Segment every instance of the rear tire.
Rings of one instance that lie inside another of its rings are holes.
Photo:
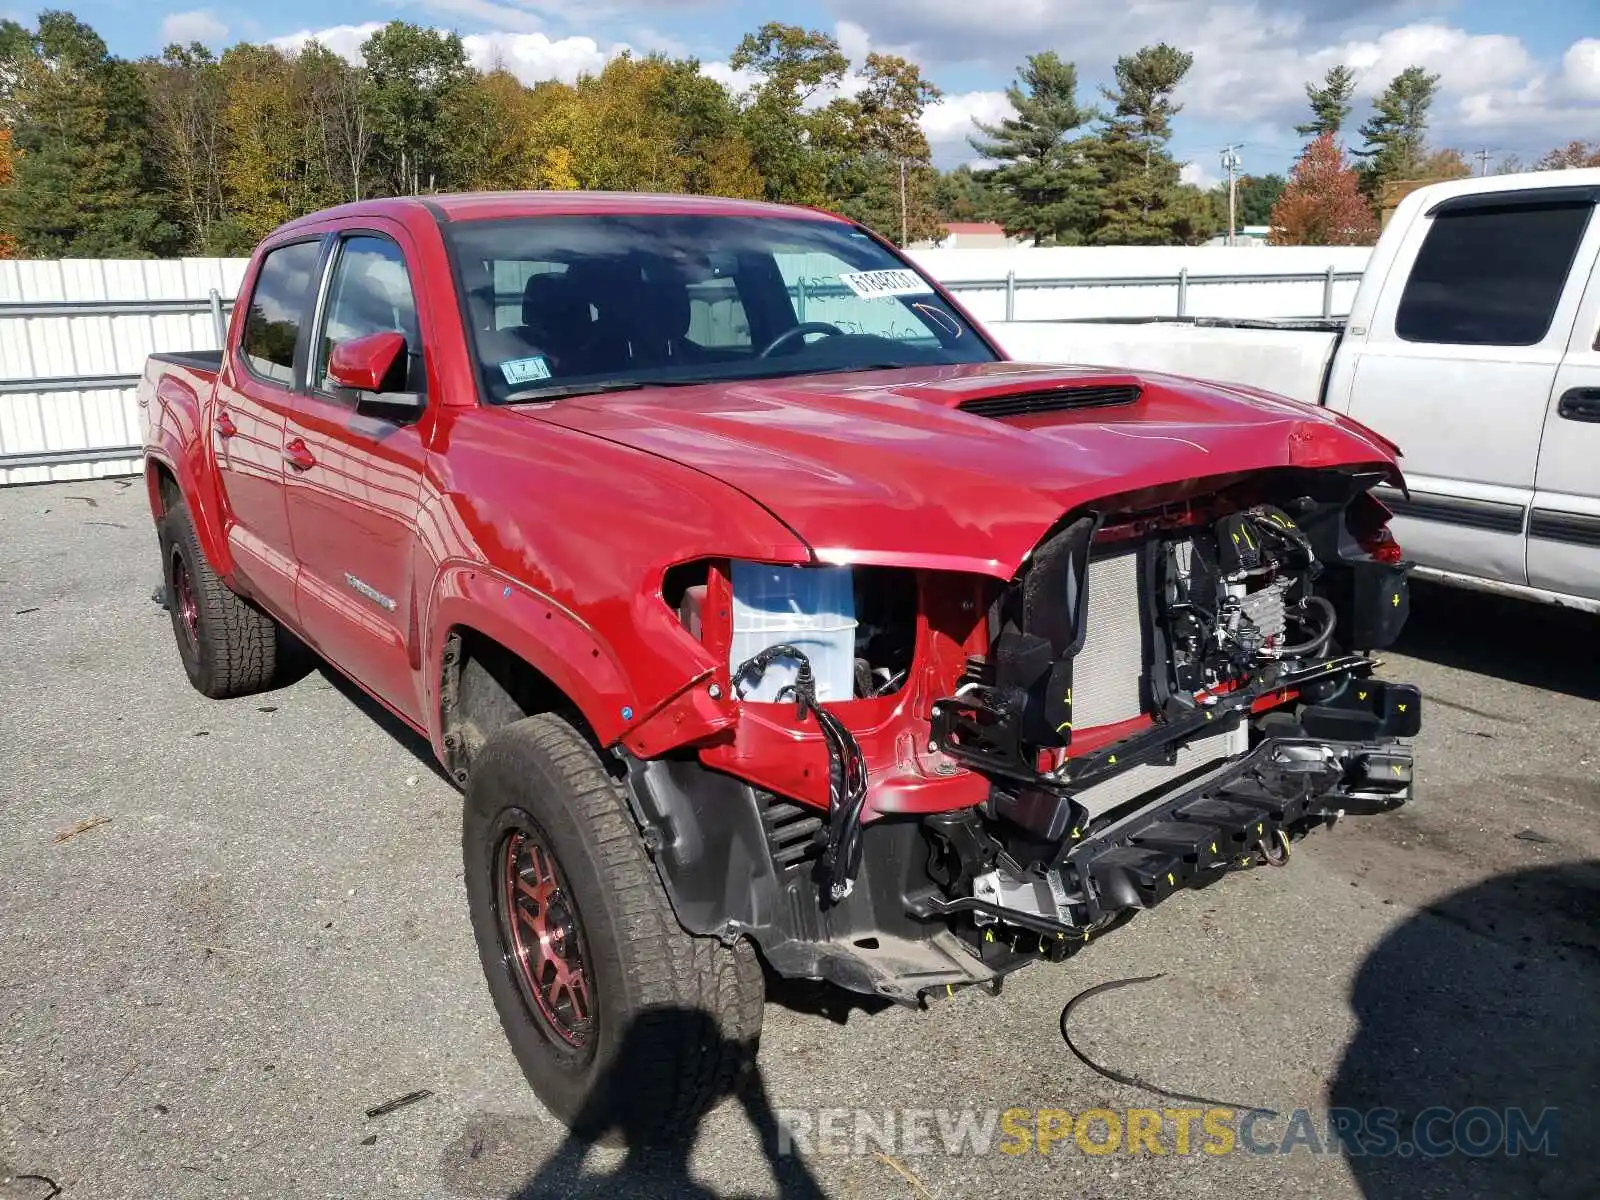
[[[691,936],[680,927],[618,787],[582,734],[557,716],[542,713],[503,727],[474,756],[464,809],[463,844],[468,907],[488,985],[509,1042],[539,1100],[581,1138],[639,1145],[658,1144],[687,1134],[707,1108],[737,1089],[753,1060],[762,1017],[765,978],[752,945]]]
[[[274,686],[279,674],[279,628],[275,620],[227,587],[204,556],[187,508],[180,503],[168,510],[156,524],[162,556],[167,604],[183,666],[194,688],[210,698],[223,699],[257,692]]]

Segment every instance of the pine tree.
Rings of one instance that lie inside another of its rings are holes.
[[[1116,89],[1101,89],[1114,108],[1090,148],[1090,157],[1099,174],[1099,213],[1090,240],[1099,244],[1167,244],[1195,240],[1210,223],[1209,206],[1197,190],[1180,185],[1180,168],[1167,150],[1172,119],[1182,108],[1172,98],[1192,64],[1193,56],[1162,42],[1118,59],[1115,67]]]
[[[14,237],[21,253],[45,257],[100,257],[169,254],[179,249],[180,230],[168,218],[143,151],[148,144],[144,93],[135,67],[110,56],[101,37],[69,13],[50,11],[41,14],[35,32],[24,41],[13,23],[0,38],[6,58],[5,104],[13,119],[12,134],[17,155],[11,183],[0,191],[0,228]]]
[[[1342,150],[1328,131],[1310,143],[1291,172],[1291,178],[1271,213],[1270,245],[1369,245],[1377,239],[1378,223],[1366,198],[1361,193],[1356,173],[1348,165]]]
[[[1303,136],[1317,137],[1327,133],[1337,137],[1352,109],[1350,100],[1354,90],[1355,74],[1348,66],[1340,64],[1328,69],[1321,86],[1308,82],[1304,87],[1313,115],[1311,121],[1295,126],[1296,132]]]
[[[1015,114],[994,125],[974,122],[984,136],[968,139],[974,150],[1001,165],[979,176],[991,195],[994,214],[1009,235],[1031,237],[1035,243],[1074,244],[1082,240],[1095,212],[1095,173],[1085,154],[1083,140],[1068,136],[1097,117],[1095,110],[1078,105],[1076,65],[1061,60],[1052,50],[1029,56],[1006,93]]]
[[[1375,101],[1373,114],[1359,129],[1366,145],[1354,154],[1363,161],[1359,171],[1364,189],[1369,196],[1378,194],[1384,184],[1418,177],[1425,157],[1429,110],[1436,93],[1440,75],[1429,73],[1419,66],[1410,66],[1394,78]]]

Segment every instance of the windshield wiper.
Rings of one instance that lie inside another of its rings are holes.
[[[645,382],[630,380],[602,380],[588,383],[578,383],[527,389],[511,393],[500,400],[501,404],[523,403],[636,390],[652,385]]]

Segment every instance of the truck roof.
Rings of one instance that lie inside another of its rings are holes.
[[[832,221],[843,219],[823,210],[748,200],[692,195],[587,191],[524,191],[466,193],[384,198],[356,202],[313,213],[287,224],[285,230],[330,219],[369,216],[402,217],[426,210],[434,219],[449,221],[484,220],[557,215],[698,215],[778,217]]]
[[[1473,177],[1432,184],[1419,189],[1406,199],[1425,197],[1418,204],[1426,203],[1430,207],[1439,201],[1467,195],[1494,194],[1550,189],[1587,188],[1600,190],[1600,167],[1546,171],[1534,171],[1502,175]]]

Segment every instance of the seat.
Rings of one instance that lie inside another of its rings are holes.
[[[524,288],[522,308],[522,326],[510,331],[547,358],[553,371],[565,375],[585,374],[592,370],[592,321],[589,302],[563,273],[542,273],[531,276]]]
[[[652,366],[665,366],[702,361],[703,357],[698,346],[687,338],[691,320],[691,306],[686,282],[673,271],[652,272],[653,277],[640,282],[637,301],[627,310],[626,317],[631,353],[636,363]]]

